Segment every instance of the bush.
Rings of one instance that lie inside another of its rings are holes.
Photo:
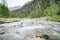
[[[60,22],[60,15],[55,15],[53,16],[49,16],[48,15],[47,20],[53,21]]]

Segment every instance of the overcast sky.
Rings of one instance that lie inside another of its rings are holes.
[[[7,0],[8,5],[9,7],[20,6],[18,5],[22,6],[27,2],[31,0]],[[1,1],[2,0],[0,0],[0,1]]]

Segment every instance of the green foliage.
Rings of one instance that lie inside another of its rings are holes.
[[[58,5],[54,3],[49,7],[47,9],[45,9],[44,14],[46,16],[47,15],[47,20],[56,21],[60,22],[60,15],[59,15],[60,14],[59,11],[60,10]],[[59,14],[58,13],[59,13]]]
[[[60,15],[55,15],[53,16],[49,16],[48,15],[47,20],[53,21],[60,22]]]
[[[54,2],[51,6],[44,10],[44,15],[46,16],[47,15],[48,16],[57,15],[59,8],[60,7],[56,4]]]
[[[4,18],[9,18],[10,16],[10,12],[7,6],[0,4],[0,19],[1,17]]]
[[[35,10],[30,13],[31,18],[37,18],[42,16],[42,9],[39,8]]]

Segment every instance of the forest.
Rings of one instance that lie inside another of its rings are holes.
[[[34,18],[47,17],[47,20],[56,21],[60,22],[60,0],[33,0],[26,3],[26,4],[19,9],[11,11],[9,9],[7,6],[0,4],[0,18]]]

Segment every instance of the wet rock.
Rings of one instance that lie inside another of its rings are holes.
[[[0,28],[0,33],[2,36],[5,32],[4,28]]]
[[[1,35],[5,34],[5,32],[1,32],[3,33],[0,33]]]
[[[2,21],[0,21],[0,24],[4,24],[4,22]]]

